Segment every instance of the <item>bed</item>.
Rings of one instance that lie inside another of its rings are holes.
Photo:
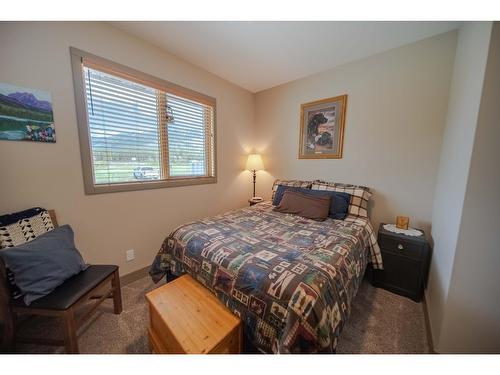
[[[267,353],[334,353],[341,332],[349,315],[350,308],[369,262],[375,268],[382,268],[380,252],[370,219],[349,216],[343,221],[330,219],[320,222],[303,218],[299,216],[274,212],[271,202],[266,201],[259,204],[186,224],[177,228],[166,238],[151,267],[150,274],[156,283],[168,274],[177,275],[188,273],[216,295],[243,322],[245,339],[259,351]]]

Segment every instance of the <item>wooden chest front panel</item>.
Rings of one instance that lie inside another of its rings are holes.
[[[151,352],[154,354],[157,354],[166,353],[166,350],[156,333],[149,327],[148,328],[148,335]]]
[[[241,353],[242,334],[241,325],[233,330],[226,338],[213,349],[208,353],[213,354],[237,354]]]
[[[156,353],[184,354],[185,352],[182,347],[177,341],[175,337],[157,311],[155,307],[150,304],[150,339],[152,335],[153,337],[152,347],[157,347],[159,351]]]

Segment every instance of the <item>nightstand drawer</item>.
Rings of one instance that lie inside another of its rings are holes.
[[[422,244],[414,243],[413,242],[400,240],[393,238],[383,235],[385,236],[379,236],[378,242],[380,247],[386,251],[392,252],[401,255],[417,260],[421,259],[422,255]]]

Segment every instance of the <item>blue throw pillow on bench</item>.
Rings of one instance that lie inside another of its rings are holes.
[[[88,265],[83,261],[82,257],[74,245],[74,234],[72,228],[68,225],[64,225],[37,237],[31,241],[20,245],[0,250],[0,256],[15,276],[15,282],[23,294],[24,302],[28,305],[35,300],[47,295],[69,278],[86,269]]]
[[[272,204],[276,206],[280,203],[282,198],[285,191],[291,191],[300,192],[308,195],[315,196],[327,196],[331,198],[331,202],[330,206],[329,217],[335,219],[340,220],[344,220],[347,215],[350,201],[350,194],[342,192],[333,191],[317,190],[312,190],[305,188],[296,187],[281,185],[279,185],[274,196]]]

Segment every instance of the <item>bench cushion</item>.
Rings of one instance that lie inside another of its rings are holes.
[[[31,308],[36,308],[54,310],[66,310],[83,297],[87,293],[96,287],[100,283],[119,268],[115,265],[90,265],[87,269],[72,277],[67,280],[48,295],[32,302],[29,306]],[[13,302],[13,306],[26,306],[21,298]]]

